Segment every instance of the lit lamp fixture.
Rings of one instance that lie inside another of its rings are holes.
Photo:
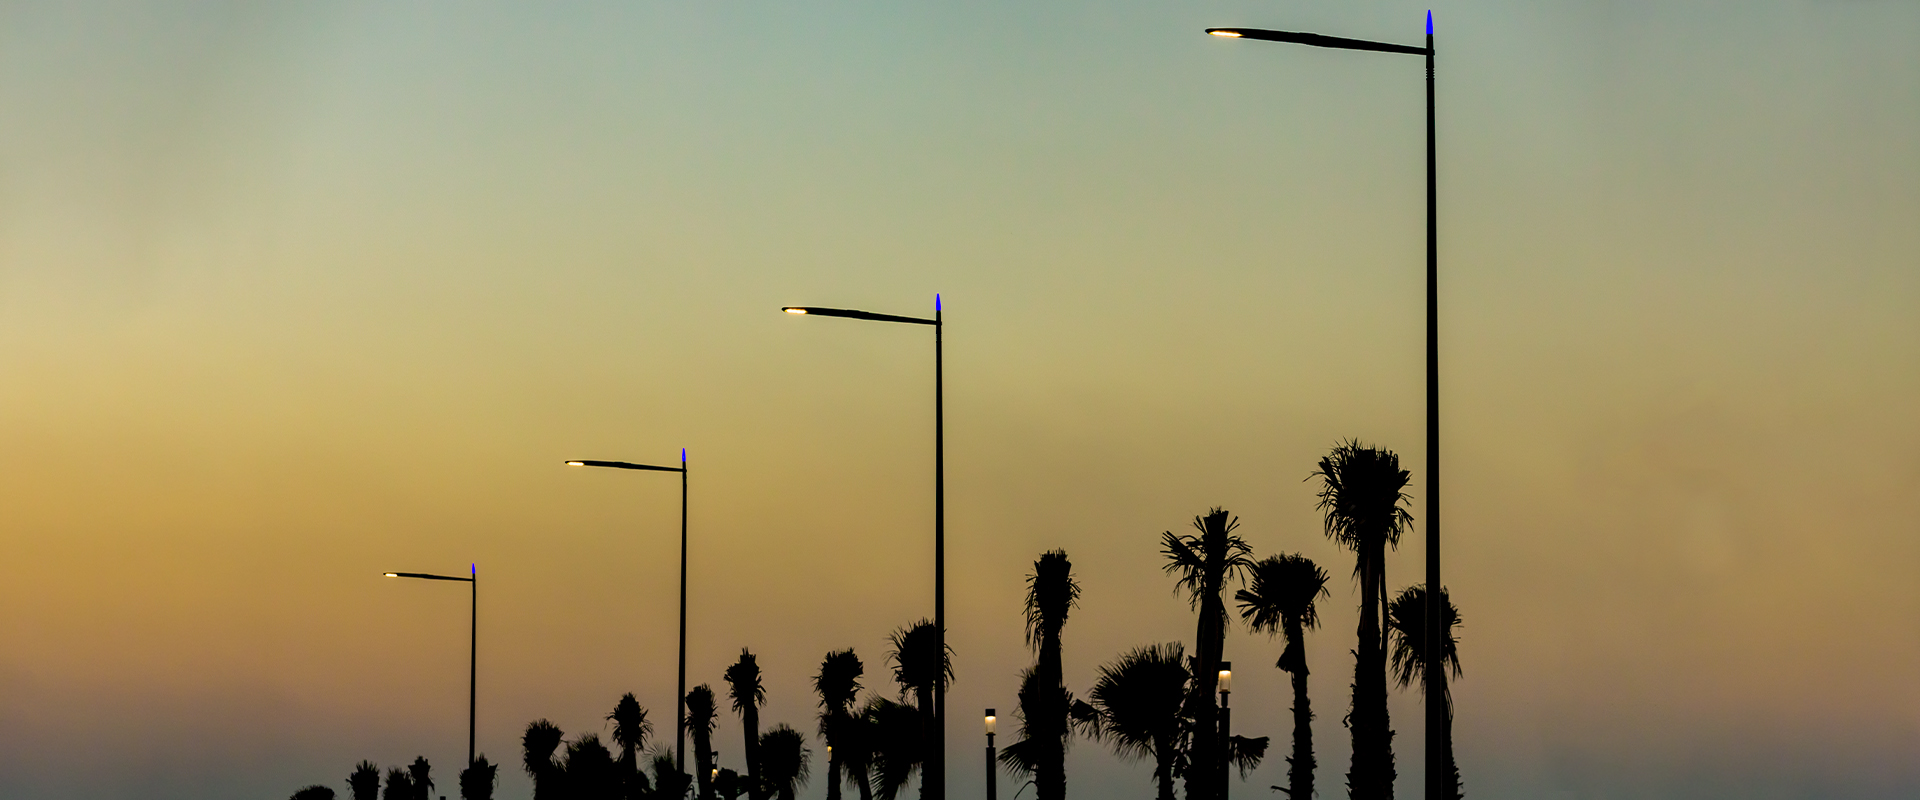
[[[470,564],[470,575],[465,577],[423,573],[401,572],[383,572],[383,577],[459,582],[467,582],[470,586],[470,659],[469,682],[469,732],[468,763],[471,767],[475,758],[475,740],[477,691],[477,564]]]
[[[987,739],[986,754],[986,800],[995,800],[997,790],[996,755],[994,740],[997,719],[995,709],[989,708],[985,710],[984,727]]]
[[[1218,681],[1219,691],[1222,696],[1222,705],[1225,706],[1227,702],[1227,696],[1231,691],[1231,682],[1232,678],[1231,665],[1230,661],[1221,661],[1218,676]]]
[[[1219,786],[1218,796],[1224,800],[1228,796],[1229,782],[1229,766],[1231,762],[1229,755],[1229,748],[1231,744],[1231,710],[1229,706],[1229,698],[1231,691],[1231,662],[1223,660],[1219,663],[1218,680],[1218,689],[1220,697],[1219,724],[1219,770],[1218,774]]]

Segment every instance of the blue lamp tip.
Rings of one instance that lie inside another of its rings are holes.
[[[1431,10],[1428,9],[1426,23],[1426,32],[1429,36],[1433,34],[1433,27],[1432,14]]]
[[[682,448],[681,455],[681,459],[684,464],[687,460],[686,449]]]
[[[474,574],[477,575],[477,564],[470,564],[470,574]]]
[[[940,295],[936,292],[936,311],[939,311],[941,307]]]

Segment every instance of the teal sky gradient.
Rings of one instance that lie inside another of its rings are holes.
[[[383,570],[481,571],[480,749],[503,766],[501,798],[526,797],[517,734],[533,718],[595,732],[622,692],[635,692],[671,740],[677,490],[670,476],[563,469],[566,457],[668,462],[685,446],[693,466],[690,682],[713,682],[744,645],[769,673],[766,721],[813,730],[809,680],[826,651],[854,646],[884,692],[886,633],[931,611],[931,343],[924,329],[779,315],[791,303],[925,315],[940,291],[947,315],[951,791],[979,796],[978,708],[1015,706],[1024,578],[1041,550],[1067,548],[1085,593],[1065,632],[1068,687],[1084,695],[1101,663],[1138,644],[1192,639],[1193,619],[1160,567],[1156,539],[1216,505],[1234,510],[1257,553],[1304,551],[1336,577],[1323,628],[1310,637],[1322,795],[1340,795],[1355,610],[1349,558],[1322,537],[1307,473],[1336,440],[1354,436],[1398,451],[1422,487],[1422,76],[1417,58],[1217,40],[1202,28],[1245,25],[1417,43],[1427,6],[1400,2],[739,3],[0,3],[0,796],[43,798],[256,798],[342,781],[355,762],[433,759],[448,797],[465,743],[466,596],[454,586],[380,580]],[[1447,582],[1465,617],[1456,742],[1471,798],[1894,798],[1920,794],[1920,522],[1920,4],[1903,0],[1475,2],[1437,8]],[[1251,797],[1284,780],[1288,696],[1275,642],[1231,631],[1237,729],[1275,737],[1277,755],[1234,792]],[[1081,741],[1068,765],[1072,797],[1149,797],[1149,769]],[[1418,695],[1393,697],[1402,793],[1413,797],[1421,773]],[[1424,552],[1415,540],[1388,558],[1392,588],[1418,579]],[[719,731],[722,764],[739,767],[738,724]]]

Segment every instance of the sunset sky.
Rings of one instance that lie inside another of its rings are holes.
[[[932,340],[928,329],[778,314],[793,303],[929,316],[940,292],[946,324],[950,789],[956,799],[982,796],[980,709],[999,707],[1007,732],[1026,649],[1020,603],[1036,555],[1066,548],[1084,593],[1064,632],[1067,685],[1084,696],[1101,664],[1137,644],[1193,640],[1195,619],[1162,570],[1157,538],[1222,505],[1258,554],[1305,552],[1335,576],[1322,628],[1308,636],[1322,798],[1342,797],[1356,609],[1351,557],[1323,537],[1309,473],[1333,444],[1350,437],[1395,450],[1414,471],[1413,511],[1423,517],[1423,76],[1419,58],[1208,38],[1206,26],[1267,27],[1418,44],[1427,4],[1274,0],[976,2],[78,2],[0,3],[0,797],[164,800],[270,798],[425,754],[448,797],[466,750],[467,597],[462,585],[381,579],[383,571],[480,572],[478,749],[502,763],[500,798],[526,798],[518,735],[535,718],[594,733],[623,692],[636,694],[672,744],[679,488],[673,475],[564,468],[568,457],[691,463],[689,683],[715,683],[743,646],[759,654],[770,700],[760,719],[814,731],[813,676],[827,651],[855,647],[872,690],[892,695],[886,634],[932,612]],[[1469,798],[1887,798],[1920,796],[1920,2],[1908,0],[1489,0],[1436,7],[1447,584],[1464,617],[1455,737]],[[1236,733],[1273,736],[1276,748],[1235,797],[1281,797],[1291,699],[1277,641],[1230,628]],[[1150,767],[1081,740],[1067,765],[1072,798],[1151,797]],[[1401,796],[1416,797],[1422,770],[1418,692],[1393,694]],[[1387,559],[1392,589],[1423,579],[1417,535]],[[741,768],[739,723],[728,715],[716,735],[723,765]],[[825,745],[815,739],[809,798],[824,797]]]

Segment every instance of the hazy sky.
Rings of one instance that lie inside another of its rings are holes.
[[[0,4],[0,796],[28,798],[260,798],[342,781],[355,762],[432,758],[447,796],[465,749],[466,596],[459,585],[381,580],[382,570],[481,571],[479,748],[503,766],[501,797],[525,797],[517,733],[537,717],[586,733],[630,690],[672,739],[677,487],[670,475],[565,469],[562,459],[693,460],[689,678],[714,683],[742,646],[759,652],[771,698],[761,720],[813,730],[809,679],[828,650],[856,647],[873,690],[889,692],[885,635],[931,610],[931,341],[925,329],[779,315],[786,303],[926,314],[940,291],[947,315],[951,791],[980,794],[978,709],[1015,706],[1024,579],[1041,550],[1066,548],[1085,593],[1065,632],[1068,686],[1084,694],[1100,664],[1136,644],[1192,639],[1193,619],[1156,554],[1158,534],[1225,505],[1259,554],[1300,550],[1336,576],[1324,627],[1309,638],[1323,797],[1341,797],[1355,608],[1350,559],[1322,537],[1307,474],[1335,441],[1359,436],[1422,466],[1422,74],[1417,58],[1212,39],[1203,27],[1240,24],[1417,43],[1426,6],[1399,2],[427,2]],[[1438,7],[1443,385],[1448,583],[1465,617],[1456,737],[1468,796],[1484,798],[1876,798],[1920,795],[1920,98],[1920,3],[1904,0],[1511,2]],[[1257,797],[1284,780],[1289,694],[1274,642],[1233,629],[1236,729],[1275,737],[1274,756],[1235,793]],[[1068,767],[1073,797],[1150,796],[1149,768],[1080,742]],[[1421,776],[1417,695],[1394,695],[1402,793]],[[1415,540],[1388,559],[1391,587],[1418,580],[1424,552]],[[737,722],[718,731],[722,763],[740,767]]]

